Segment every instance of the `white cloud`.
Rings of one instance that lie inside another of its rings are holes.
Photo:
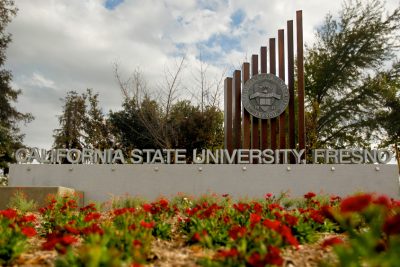
[[[7,68],[13,72],[15,85],[24,91],[17,106],[21,111],[31,111],[37,119],[22,130],[27,134],[25,141],[28,145],[50,147],[52,143],[52,130],[58,127],[56,115],[61,113],[61,99],[69,89],[82,92],[88,88],[92,88],[100,93],[100,101],[105,111],[118,109],[123,99],[115,80],[113,72],[113,63],[118,63],[122,73],[128,74],[139,67],[149,82],[149,86],[154,88],[162,82],[162,77],[165,66],[171,66],[179,55],[187,53],[186,69],[182,78],[183,87],[190,87],[194,79],[192,74],[197,72],[200,64],[198,58],[201,53],[208,54],[209,74],[212,79],[217,78],[224,69],[231,71],[252,54],[258,52],[261,45],[265,45],[269,37],[276,37],[278,28],[285,28],[287,19],[295,19],[295,10],[303,8],[305,41],[311,43],[315,29],[329,10],[335,13],[340,7],[340,1],[316,0],[267,0],[221,0],[126,0],[111,10],[104,7],[104,0],[16,0],[19,12],[8,29],[13,35],[13,40],[8,50]],[[242,24],[232,27],[231,15],[238,10],[243,10],[245,16]],[[212,38],[220,38],[211,46],[207,46]],[[228,37],[235,37],[227,43]],[[182,97],[187,94],[182,90]]]

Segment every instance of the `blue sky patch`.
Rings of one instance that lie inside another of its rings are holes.
[[[202,60],[208,62],[214,62],[221,56],[221,52],[216,52],[211,48],[217,47],[221,47],[224,53],[228,53],[233,50],[242,51],[241,43],[240,41],[240,37],[235,36],[231,36],[223,34],[219,34],[217,35],[213,35],[206,41],[198,43],[197,46],[202,52]]]
[[[243,22],[246,16],[246,15],[243,9],[238,9],[232,14],[230,18],[231,18],[231,26],[237,27],[238,26]]]
[[[106,0],[105,3],[105,7],[110,10],[113,10],[114,9],[123,2],[125,1],[123,0]]]

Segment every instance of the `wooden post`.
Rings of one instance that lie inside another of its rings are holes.
[[[287,22],[287,39],[288,61],[288,78],[289,100],[289,148],[294,149],[296,148],[295,137],[295,109],[294,100],[295,102],[294,95],[294,55],[293,32],[293,21],[291,20]],[[291,157],[291,163],[295,163],[293,157]]]
[[[297,44],[297,69],[298,75],[297,79],[298,97],[298,131],[299,149],[305,149],[305,141],[306,137],[305,132],[305,116],[304,95],[305,97],[304,90],[304,65],[303,60],[304,62],[303,47],[303,29],[302,14],[302,10],[296,12],[296,22]]]
[[[229,152],[231,154],[233,150],[232,129],[232,78],[228,77],[224,79],[224,134],[224,146]]]
[[[284,37],[284,31],[285,30],[281,29],[278,32],[278,44],[279,66],[279,78],[285,81],[285,58]],[[281,149],[285,149],[286,147],[286,109],[279,117],[279,148]]]
[[[260,148],[259,135],[259,119],[253,116],[251,117],[252,133],[252,148],[254,149],[258,149]],[[252,69],[251,67],[252,77],[258,74],[258,55],[252,55],[251,63]]]
[[[268,120],[264,119],[262,120],[261,121],[261,149],[263,149],[263,150],[268,148]],[[263,46],[260,50],[260,63],[261,73],[267,73],[267,47]]]
[[[243,144],[242,148],[246,149],[250,149],[251,140],[250,127],[250,115],[248,111],[243,107],[242,109],[243,119]],[[245,83],[248,79],[249,81],[250,73],[249,75],[250,70],[250,66],[247,62],[242,64],[242,72],[243,78],[242,76],[243,81],[242,85],[243,87]]]
[[[276,73],[276,57],[275,42],[275,38],[271,38],[269,39],[270,55],[269,57],[270,61],[270,73],[275,75]],[[270,133],[271,143],[271,149],[274,150],[277,148],[276,131],[277,133],[277,118],[273,118],[270,120],[271,124],[271,129]]]
[[[233,73],[233,79],[232,86],[233,90],[232,101],[233,125],[233,149],[237,149],[241,148],[241,71],[236,69]]]

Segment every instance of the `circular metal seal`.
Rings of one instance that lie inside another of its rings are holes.
[[[284,112],[289,102],[289,91],[284,81],[272,74],[257,74],[245,83],[242,93],[242,102],[245,109],[253,116],[262,119],[268,119],[277,117]]]

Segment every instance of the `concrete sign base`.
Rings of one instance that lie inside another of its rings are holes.
[[[72,188],[84,192],[86,201],[107,201],[113,196],[121,196],[125,194],[143,197],[151,200],[159,196],[171,197],[180,192],[193,195],[199,195],[205,193],[229,194],[234,197],[262,197],[267,193],[278,194],[287,191],[292,197],[301,196],[310,191],[317,193],[332,194],[343,196],[360,192],[375,192],[395,198],[399,197],[399,181],[396,165],[379,165],[373,164],[365,165],[341,164],[275,165],[226,165],[176,164],[172,165],[156,164],[96,165],[56,165],[34,164],[13,164],[10,169],[9,186],[60,186]]]

